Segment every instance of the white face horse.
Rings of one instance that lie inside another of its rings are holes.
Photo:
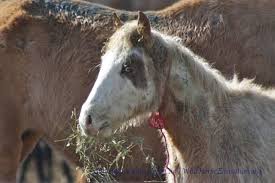
[[[138,116],[158,110],[160,103],[160,99],[163,94],[163,87],[168,70],[166,63],[167,49],[159,44],[160,40],[154,32],[151,32],[150,24],[148,19],[143,13],[139,13],[138,21],[127,23],[120,28],[111,38],[107,46],[106,52],[102,57],[100,72],[91,92],[82,107],[79,119],[80,126],[83,132],[87,135],[95,135],[110,136],[112,132],[120,127],[129,120]]]

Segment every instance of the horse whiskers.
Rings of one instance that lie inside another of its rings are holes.
[[[91,67],[88,71],[89,74],[93,72],[98,69],[101,65],[101,63],[100,63],[98,64],[97,64]]]

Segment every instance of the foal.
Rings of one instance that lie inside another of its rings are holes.
[[[177,182],[199,183],[204,182],[275,182],[275,176],[271,174],[275,169],[275,92],[271,90],[264,90],[247,80],[240,82],[236,79],[228,81],[216,70],[212,68],[201,58],[177,42],[175,38],[164,35],[151,29],[149,21],[143,13],[139,13],[138,21],[129,22],[122,26],[111,38],[107,46],[106,51],[102,58],[102,64],[98,77],[88,98],[82,107],[79,121],[83,132],[88,135],[110,136],[114,131],[122,126],[127,125],[128,121],[142,115],[158,112],[166,118],[165,135],[168,140],[168,149],[170,157],[169,166],[175,173]],[[167,176],[169,182],[174,182],[171,174]]]

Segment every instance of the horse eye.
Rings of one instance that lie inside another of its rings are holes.
[[[132,67],[131,67],[127,64],[123,64],[122,67],[121,73],[123,74],[124,73],[128,73],[128,74],[133,72],[134,71]]]

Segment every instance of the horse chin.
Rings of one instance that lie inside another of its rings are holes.
[[[143,125],[144,125],[149,118],[151,114],[151,112],[147,112],[145,113],[139,114],[127,120],[125,120],[122,122],[116,124],[114,128],[116,129],[115,131],[119,133],[124,133],[129,129],[127,128],[132,128],[139,127]]]
[[[116,119],[116,122],[110,122],[111,125],[100,130],[97,136],[102,138],[106,138],[110,137],[114,134],[117,133],[117,134],[121,133],[125,133],[127,130],[129,128],[141,126],[146,121],[150,118],[148,117],[152,114],[150,112],[146,112],[146,113],[139,114],[134,117],[130,117],[130,119],[128,119],[118,120],[120,121],[119,123]]]
[[[86,128],[83,128],[80,124],[80,130],[81,136],[87,136],[85,137],[90,136],[96,136],[97,135],[97,131],[95,130],[90,129]]]
[[[110,128],[105,128],[101,130],[100,130],[98,134],[98,137],[103,138],[107,138],[113,135],[113,130]]]

